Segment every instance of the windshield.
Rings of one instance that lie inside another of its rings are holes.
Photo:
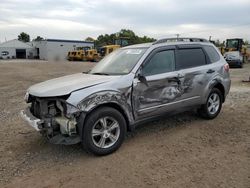
[[[132,48],[130,49],[120,49],[113,52],[100,61],[90,72],[90,74],[95,74],[114,75],[121,75],[128,74],[133,68],[145,52],[146,48]]]

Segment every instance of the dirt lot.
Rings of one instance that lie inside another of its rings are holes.
[[[25,107],[23,97],[27,88],[32,84],[52,78],[90,69],[94,63],[63,63],[33,62],[26,63],[18,62],[0,63],[0,147],[0,187],[121,187],[230,187],[245,188],[250,186],[250,83],[243,84],[239,81],[250,76],[250,63],[242,69],[231,69],[233,82],[231,91],[218,118],[209,121],[201,119],[191,112],[181,114],[177,116],[149,123],[140,127],[132,134],[130,133],[121,148],[113,154],[105,157],[97,157],[87,154],[82,150],[80,145],[68,146],[53,145],[48,143],[34,130],[28,126],[19,118],[19,111]]]

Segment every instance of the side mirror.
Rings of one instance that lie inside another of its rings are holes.
[[[148,83],[145,76],[144,76],[140,74],[138,74],[138,80],[139,80],[148,87]]]

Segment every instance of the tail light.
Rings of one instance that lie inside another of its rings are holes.
[[[229,72],[229,64],[227,62],[224,66],[224,70],[227,72]]]

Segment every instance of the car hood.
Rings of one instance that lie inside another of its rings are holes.
[[[61,96],[69,94],[74,91],[77,90],[92,86],[110,81],[120,76],[115,76],[97,75],[85,74],[81,73],[77,73],[77,74],[70,75],[53,79],[33,85],[28,89],[28,93],[34,96],[41,97],[48,97]]]

